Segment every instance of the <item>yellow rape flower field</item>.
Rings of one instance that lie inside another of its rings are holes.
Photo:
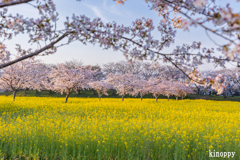
[[[17,97],[16,101],[12,103],[12,97],[0,96],[0,159],[67,159],[131,159],[170,159],[184,159],[202,160],[209,159],[209,149],[221,152],[236,152],[235,156],[230,159],[240,159],[240,102],[196,100],[181,100],[177,101],[173,100],[168,101],[159,99],[157,103],[152,99],[143,99],[142,103],[139,99],[130,98],[126,98],[124,102],[116,98],[104,98],[99,102],[97,98],[70,98],[67,104],[63,103],[63,98],[47,98],[25,97]]]

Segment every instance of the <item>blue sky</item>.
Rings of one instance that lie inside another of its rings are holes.
[[[126,26],[130,26],[135,19],[144,17],[153,19],[155,26],[158,24],[161,19],[156,12],[149,9],[148,4],[146,4],[144,0],[128,0],[125,5],[118,5],[112,0],[85,0],[81,2],[77,2],[76,0],[71,0],[71,2],[64,0],[54,0],[55,3],[60,16],[59,26],[61,29],[61,25],[67,16],[71,17],[74,12],[77,15],[86,15],[92,19],[98,17],[100,17],[104,22],[115,21],[119,24],[123,24]],[[105,63],[112,62],[116,62],[125,59],[121,52],[111,50],[104,50],[97,45],[95,46],[88,44],[87,46],[82,44],[78,42],[75,42],[69,45],[59,48],[55,54],[39,58],[48,63],[59,63],[73,59],[82,60],[85,64],[89,64],[93,65],[97,64],[101,65]],[[185,43],[191,44],[193,40],[202,42],[204,46],[209,47],[215,47],[214,43],[207,37],[204,30],[198,27],[199,28],[190,28],[190,32],[186,32],[178,30],[177,36],[174,44],[170,47],[164,50],[164,53],[168,53],[172,51],[177,45],[181,45]],[[34,8],[29,5],[25,4],[10,8],[9,11],[13,13],[19,13],[25,15],[37,16],[37,12]],[[15,52],[14,48],[16,43],[19,43],[23,45],[23,47],[29,48],[29,44],[27,42],[27,37],[20,35],[15,38],[7,44],[11,51]],[[240,7],[240,3],[235,3],[235,0],[222,0],[218,1],[222,4],[231,2],[231,5],[234,6],[235,12]],[[202,69],[208,69],[213,66],[206,64],[200,67]],[[154,37],[161,39],[160,35],[156,32],[154,32]],[[216,37],[218,43],[222,43],[225,41]],[[233,67],[235,66],[229,65],[227,67]],[[210,34],[213,38],[215,36]]]

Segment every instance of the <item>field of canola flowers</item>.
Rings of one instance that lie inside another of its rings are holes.
[[[209,149],[221,152],[227,151],[236,152],[234,159],[240,159],[240,102],[234,102],[215,101],[197,100],[181,100],[177,101],[173,100],[168,101],[160,99],[157,103],[152,99],[143,99],[142,103],[139,99],[128,98],[122,103],[120,99],[114,98],[104,98],[99,102],[97,98],[71,98],[68,104],[63,103],[63,98],[54,98],[18,97],[13,104],[12,97],[0,96],[0,159],[14,159],[18,158],[23,159],[85,159],[143,159],[176,159],[191,159],[195,160],[202,159],[209,159]]]

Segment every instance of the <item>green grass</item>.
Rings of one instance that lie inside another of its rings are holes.
[[[60,93],[57,93],[53,92],[49,93],[49,91],[44,91],[38,92],[31,90],[27,90],[25,95],[23,90],[21,90],[17,92],[16,96],[19,97],[65,97],[64,93],[62,96]],[[188,95],[184,98],[187,99],[204,99],[208,100],[225,101],[240,101],[240,96],[236,96],[232,97],[233,96],[227,96],[227,98],[223,98],[223,96],[214,95],[208,96],[210,95]],[[83,90],[79,96],[76,92],[72,92],[70,95],[70,99],[72,97],[77,97],[88,98],[86,97],[96,98],[99,96],[96,94],[91,90]],[[110,98],[117,98],[121,97],[117,95],[115,90],[115,94],[113,96],[111,91],[108,92],[109,96],[104,95],[101,97],[106,98],[106,97]],[[0,92],[0,95],[11,96],[12,96],[12,92]],[[140,96],[135,97],[127,95],[126,94],[125,98],[140,98]],[[160,95],[162,96],[159,96],[159,99],[168,99],[166,98],[168,97]],[[150,94],[148,94],[143,97],[145,98],[151,98]],[[172,99],[176,99],[173,96],[169,98]]]

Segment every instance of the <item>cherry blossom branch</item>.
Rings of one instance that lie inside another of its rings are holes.
[[[183,4],[181,5],[176,5],[179,7],[183,8],[187,10],[191,10],[191,8],[190,8],[186,6],[185,6],[183,1],[180,1],[178,2]],[[199,14],[201,14],[205,16],[213,18],[215,16],[208,14],[203,13],[205,12],[199,12]],[[170,4],[174,4],[174,3],[168,0],[162,0],[164,3],[164,1],[169,5]],[[191,7],[195,10],[197,10],[197,8],[196,7],[192,5]]]
[[[146,49],[149,51],[153,52],[157,54],[165,57],[166,56],[172,56],[170,55],[176,56],[181,55],[183,54],[168,54],[162,53],[155,51],[154,51],[150,49]],[[121,38],[129,41],[139,46],[140,47],[142,47],[142,45],[136,42],[131,39],[121,36],[120,35]],[[217,60],[229,61],[234,62],[238,62],[234,60],[235,59],[231,60],[227,58],[225,59],[218,58]],[[184,55],[193,55],[197,56],[197,54],[189,53],[184,53]],[[211,57],[208,59],[214,59],[215,61],[216,58]]]
[[[13,2],[9,1],[11,2],[6,2],[0,3],[0,8],[4,8],[5,7],[17,5],[30,2],[30,1],[34,1],[32,0],[20,0],[18,1],[11,1]]]
[[[226,37],[221,34],[220,34],[209,28],[203,25],[202,23],[197,22],[195,23],[202,27],[206,30],[207,30],[218,36],[222,37],[224,39],[229,41],[234,44],[236,44],[234,41]],[[192,18],[185,13],[179,9],[175,7],[168,3],[167,3],[169,6],[176,10],[187,18],[192,21],[194,21]]]
[[[152,50],[148,48],[147,50],[155,53],[165,57],[166,59],[178,69],[186,76],[191,80],[196,81],[194,80],[184,71],[176,64],[169,58],[168,59],[167,54],[160,53]],[[121,38],[125,39],[132,42],[133,43],[141,47],[142,47],[142,45],[136,42],[131,39],[121,36]],[[202,83],[203,82],[199,82],[195,81],[198,83]]]
[[[198,83],[203,83],[201,82],[196,81],[193,79],[184,71],[176,64],[173,62],[172,61],[172,60],[165,55],[164,57],[173,65],[182,72],[185,76],[191,80],[192,80]]]
[[[61,36],[57,39],[46,46],[32,53],[21,57],[9,62],[5,63],[1,65],[0,64],[0,69],[4,68],[11,65],[23,60],[37,55],[41,53],[50,48],[54,47],[54,45],[63,39],[70,34],[68,33],[70,32],[67,32]]]

